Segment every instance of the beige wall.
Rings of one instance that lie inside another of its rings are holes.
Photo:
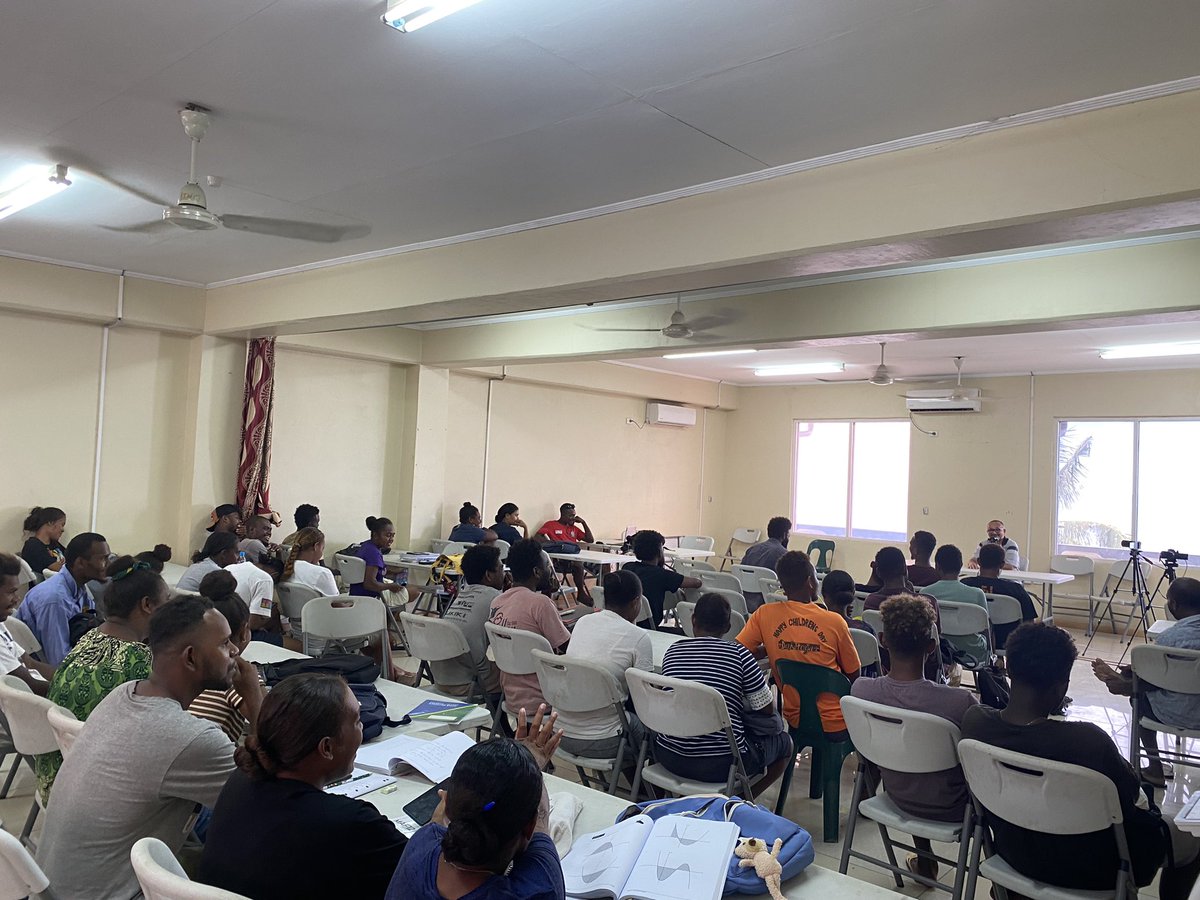
[[[368,515],[388,515],[394,518],[401,477],[399,423],[404,413],[405,367],[369,360],[357,360],[277,347],[271,490],[272,505],[285,519],[275,536],[280,538],[294,531],[293,512],[300,503],[312,503],[321,509],[321,524],[330,553],[366,536],[364,520]]]

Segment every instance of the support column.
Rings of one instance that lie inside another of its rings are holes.
[[[441,512],[446,472],[446,456],[449,415],[449,372],[445,369],[418,366],[410,370],[407,377],[402,469],[409,477],[401,484],[399,509],[396,522],[396,546],[413,549],[425,549],[431,539],[441,537]]]

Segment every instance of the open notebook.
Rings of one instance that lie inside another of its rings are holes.
[[[404,735],[396,736],[386,740],[361,745],[355,759],[356,766],[374,772],[390,775],[403,775],[414,769],[436,784],[448,779],[459,756],[476,744],[470,737],[460,732],[451,732],[431,741]]]
[[[670,815],[655,820],[643,815],[631,818],[602,831],[578,837],[561,863],[567,896],[577,898],[613,898],[617,900],[718,900],[723,893],[729,864],[739,833],[737,824]]]

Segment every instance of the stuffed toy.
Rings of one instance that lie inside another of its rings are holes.
[[[734,850],[734,855],[740,859],[739,868],[753,867],[756,873],[764,882],[771,897],[775,900],[783,900],[781,889],[782,866],[777,859],[782,846],[782,839],[777,838],[770,852],[768,852],[764,841],[759,838],[739,838],[738,843]]]

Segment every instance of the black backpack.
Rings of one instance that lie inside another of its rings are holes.
[[[380,735],[385,726],[392,727],[401,724],[388,718],[386,698],[372,685],[350,684],[351,689],[360,703],[360,717],[363,732],[362,740],[366,742]]]
[[[262,665],[260,669],[267,686],[274,686],[288,676],[306,673],[331,674],[341,676],[352,688],[357,685],[373,686],[380,675],[379,666],[371,658],[357,654],[333,654],[323,657],[290,659],[275,663]]]

